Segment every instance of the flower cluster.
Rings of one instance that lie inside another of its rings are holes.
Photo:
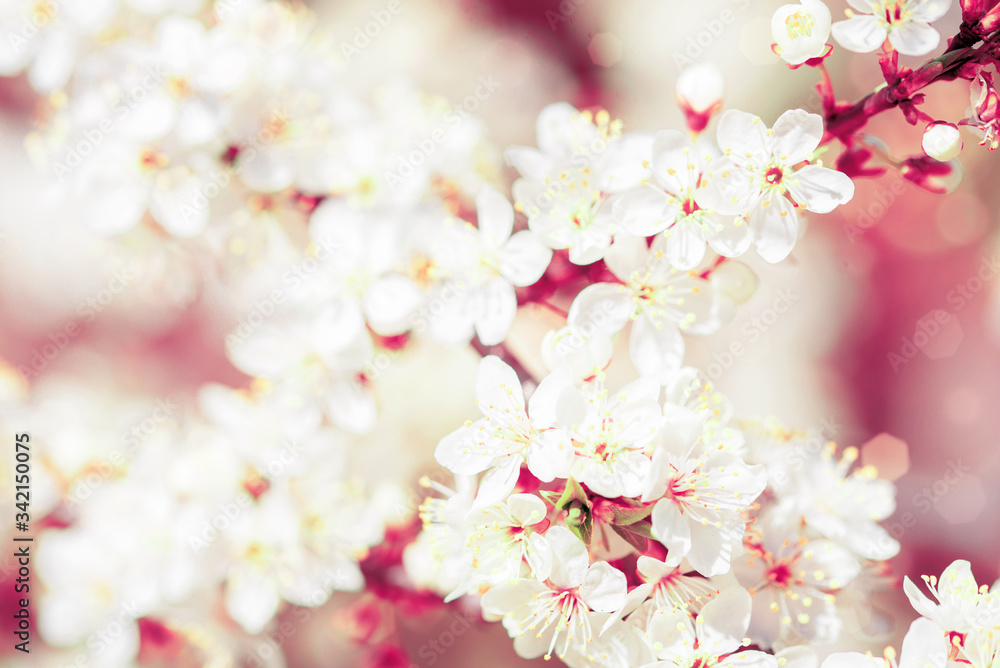
[[[752,262],[780,263],[794,253],[806,215],[831,213],[855,195],[854,179],[893,168],[929,190],[949,189],[966,126],[993,149],[1000,143],[1000,115],[991,66],[997,65],[996,3],[963,2],[963,29],[940,60],[912,71],[897,60],[935,50],[947,0],[851,0],[848,19],[836,22],[822,0],[784,6],[772,17],[774,51],[794,67],[815,67],[821,74],[822,114],[793,108],[769,124],[754,114],[724,107],[722,74],[704,63],[681,74],[674,92],[687,129],[629,132],[607,111],[553,102],[538,114],[535,146],[493,150],[481,119],[400,79],[360,90],[314,17],[300,6],[265,0],[33,3],[16,1],[0,10],[0,22],[16,37],[0,51],[0,75],[23,73],[42,98],[38,129],[26,140],[30,155],[53,176],[54,193],[77,206],[81,222],[114,255],[135,254],[149,302],[184,308],[203,298],[215,308],[227,361],[245,377],[238,387],[206,382],[178,402],[122,389],[122,374],[47,372],[28,386],[25,375],[0,365],[0,420],[26,425],[42,445],[33,487],[38,524],[39,634],[55,649],[83,648],[93,665],[132,666],[151,627],[212,665],[246,665],[245,648],[288,608],[316,609],[336,592],[364,593],[358,606],[435,598],[477,607],[486,621],[501,622],[521,657],[558,657],[573,667],[816,666],[818,646],[836,644],[853,607],[889,582],[886,563],[901,547],[881,525],[895,510],[895,486],[816,431],[791,431],[773,422],[737,421],[731,403],[689,363],[686,337],[717,333],[756,292]],[[453,487],[425,476],[421,483],[437,492],[415,507],[397,483],[361,473],[359,463],[377,440],[405,450],[411,437],[386,428],[382,376],[397,358],[467,353],[470,345],[481,356],[473,387],[479,413],[431,433],[436,461],[453,475]],[[966,562],[955,562],[940,579],[926,578],[936,603],[908,579],[903,587],[918,613],[897,665],[997,665],[1000,595],[977,586]],[[823,63],[833,52],[829,35],[848,51],[875,51],[887,84],[854,105],[838,102]],[[912,125],[924,124],[923,155],[896,161],[881,141],[858,133],[872,115],[898,107]],[[505,345],[518,317],[544,307],[564,318],[543,337],[538,378]],[[972,81],[969,115],[953,123],[926,115],[920,90],[945,77]],[[627,343],[631,382],[611,382],[616,346]],[[876,665],[879,659],[839,652],[823,668]],[[354,629],[357,640],[382,638],[381,630]],[[518,177],[505,185],[501,155]],[[823,163],[835,141],[844,149]]]
[[[900,545],[878,524],[895,510],[895,488],[869,467],[854,468],[857,449],[839,450],[816,432],[792,432],[773,424],[733,426],[729,403],[690,367],[682,368],[664,387],[644,377],[613,393],[606,388],[604,373],[575,381],[567,364],[543,379],[526,404],[515,372],[494,357],[485,357],[476,379],[477,400],[484,416],[442,439],[435,456],[461,482],[462,494],[444,490],[447,499],[429,498],[424,505],[425,534],[406,550],[405,561],[415,580],[451,597],[480,595],[484,618],[501,620],[521,657],[558,656],[571,665],[642,665],[659,660],[684,665],[738,665],[778,665],[765,651],[789,654],[804,646],[836,642],[849,604],[839,605],[839,593],[847,589],[862,595],[883,585],[884,561],[896,555]]]

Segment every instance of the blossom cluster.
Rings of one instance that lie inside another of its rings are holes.
[[[892,168],[930,190],[946,191],[966,125],[994,149],[998,141],[997,94],[992,81],[996,4],[963,2],[966,44],[954,38],[955,76],[972,82],[968,117],[953,124],[926,116],[918,92],[942,74],[898,67],[898,56],[926,55],[941,42],[932,26],[948,8],[946,0],[851,0],[850,17],[837,23],[822,0],[781,7],[773,18],[774,50],[790,64],[822,71],[823,114],[790,109],[771,122],[724,104],[722,75],[707,64],[682,73],[675,94],[687,128],[629,132],[609,111],[552,102],[537,117],[535,145],[494,150],[482,119],[401,79],[360,91],[314,16],[297,5],[261,0],[102,1],[95,4],[8,2],[0,21],[18,36],[0,51],[0,75],[23,73],[40,96],[39,128],[27,138],[30,155],[52,178],[55,194],[78,207],[81,222],[114,253],[133,252],[156,303],[190,306],[202,294],[223,293],[226,358],[246,379],[240,388],[209,382],[179,402],[125,390],[113,372],[102,383],[54,370],[26,384],[28,374],[0,366],[0,416],[31,428],[41,443],[33,512],[38,516],[39,632],[48,645],[100,666],[135,666],[152,625],[212,665],[242,665],[237,657],[290,606],[312,610],[330,602],[334,592],[405,592],[473,606],[506,630],[521,657],[558,657],[571,666],[817,666],[819,647],[836,643],[859,603],[891,584],[887,564],[901,546],[880,524],[895,510],[895,486],[817,431],[794,431],[770,421],[739,420],[731,403],[689,363],[687,337],[715,334],[754,295],[758,280],[748,258],[779,264],[794,252],[807,216],[828,214],[853,199],[856,179]],[[417,355],[427,346],[463,352],[471,345],[481,356],[473,388],[479,413],[439,439],[434,455],[455,482],[422,481],[437,493],[416,506],[396,482],[375,483],[356,471],[358,454],[385,435],[380,377],[399,355]],[[926,578],[935,602],[907,578],[904,589],[918,614],[898,658],[835,652],[822,666],[996,665],[1000,593],[976,586],[967,562],[956,561],[939,580]],[[888,83],[860,106],[837,102],[823,65],[830,35],[850,52],[876,51]],[[858,133],[871,115],[895,107],[924,129],[923,155],[896,162],[876,139]],[[540,342],[545,377],[534,377],[505,344],[520,311],[547,307],[565,319]],[[616,345],[626,342],[634,380],[619,387],[608,380]],[[506,196],[503,159],[517,174]],[[824,158],[835,141],[844,147],[835,159]]]

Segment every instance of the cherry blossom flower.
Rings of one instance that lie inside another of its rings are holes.
[[[901,651],[897,661],[894,649],[887,648],[883,659],[855,652],[833,653],[822,662],[821,668],[944,668],[949,665],[950,645],[941,628],[926,619],[917,619],[910,626],[903,640]],[[991,665],[987,663],[973,663],[975,667]]]
[[[489,187],[484,187],[476,197],[478,229],[462,221],[452,220],[448,222],[432,252],[432,259],[444,278],[458,281],[464,286],[457,299],[447,306],[447,312],[441,316],[454,331],[455,340],[470,340],[473,330],[484,345],[497,345],[506,337],[517,310],[514,286],[525,286],[536,282],[544,272],[552,258],[552,251],[541,244],[533,232],[526,229],[513,234],[514,214],[512,206],[500,193]]]
[[[827,213],[850,200],[854,193],[854,184],[846,174],[814,164],[796,167],[800,163],[810,161],[823,136],[823,117],[798,109],[785,112],[770,130],[757,116],[737,110],[727,111],[720,120],[717,139],[727,159],[713,166],[714,177],[707,183],[706,203],[718,206],[738,206],[749,224],[758,253],[769,262],[779,262],[791,252],[799,233],[797,207],[818,213]]]
[[[706,577],[729,572],[731,560],[742,543],[746,522],[741,513],[750,507],[766,486],[766,477],[762,466],[748,466],[738,455],[718,449],[706,452],[697,440],[684,444],[686,451],[674,452],[664,444],[653,453],[652,468],[641,499],[645,502],[656,501],[651,515],[654,535],[668,550],[667,565],[677,567],[685,557],[692,567]]]
[[[916,611],[949,632],[965,633],[975,628],[1000,625],[1000,593],[989,590],[986,585],[978,586],[968,561],[956,560],[944,570],[939,581],[935,576],[923,576],[924,581],[937,602],[927,597],[909,577],[904,576],[903,588],[911,604]]]
[[[780,642],[833,642],[839,637],[841,622],[835,607],[835,593],[852,581],[860,572],[859,560],[844,548],[826,539],[811,540],[802,535],[798,523],[781,523],[768,516],[757,522],[758,535],[747,539],[745,556],[734,561],[734,571],[740,584],[748,588],[753,599],[753,612],[749,635],[757,643],[764,647],[771,647]]]
[[[624,574],[606,562],[600,561],[590,564],[586,546],[565,527],[553,526],[544,534],[552,549],[553,561],[551,573],[545,582],[529,578],[523,579],[515,584],[496,586],[483,595],[482,607],[485,614],[502,616],[504,625],[514,640],[515,651],[523,658],[551,657],[555,653],[562,659],[572,648],[584,654],[587,646],[597,635],[591,623],[590,612],[612,612],[621,606],[626,594],[626,579]]]
[[[474,422],[470,421],[441,440],[435,452],[435,457],[439,463],[457,475],[474,475],[488,470],[481,483],[474,508],[481,509],[499,502],[512,491],[517,481],[522,463],[526,463],[533,475],[544,481],[567,476],[574,452],[568,435],[564,430],[552,428],[556,420],[556,404],[570,381],[569,368],[564,367],[543,380],[531,397],[529,419],[520,382],[512,368],[495,356],[485,356],[480,363],[476,381],[477,404],[484,417]]]
[[[759,651],[736,651],[750,643],[744,640],[751,613],[751,599],[747,591],[741,588],[725,589],[706,604],[694,618],[684,609],[662,610],[654,615],[647,630],[655,654],[662,661],[648,664],[643,668],[661,668],[689,666],[718,666],[722,668],[777,668],[778,662],[775,657]]]
[[[849,4],[857,13],[850,11],[848,20],[835,22],[832,27],[833,37],[845,48],[853,52],[865,53],[877,50],[887,39],[892,47],[903,55],[920,56],[933,51],[939,44],[940,34],[928,24],[944,16],[952,0],[849,0]]]
[[[872,467],[862,467],[848,473],[859,455],[856,448],[846,448],[839,460],[835,458],[836,446],[829,442],[817,456],[808,457],[804,448],[780,448],[785,451],[776,457],[777,462],[793,456],[801,468],[793,475],[781,474],[787,483],[772,485],[778,499],[773,511],[791,518],[800,518],[808,526],[824,536],[841,544],[863,558],[886,561],[898,554],[900,544],[876,523],[887,518],[895,511],[895,486],[888,481],[878,479]]]
[[[637,573],[643,582],[629,592],[623,605],[605,624],[605,630],[621,618],[631,614],[641,617],[644,621],[643,628],[649,628],[652,618],[663,611],[686,610],[701,607],[720,592],[705,579],[684,574],[681,568],[668,566],[666,562],[644,555],[638,558],[636,565]]]
[[[654,439],[662,422],[662,414],[658,399],[660,387],[654,379],[640,378],[612,395],[605,387],[603,374],[599,374],[596,380],[585,388],[581,395],[571,391],[563,395],[556,410],[560,425],[564,427],[571,438],[575,454],[570,472],[573,477],[599,495],[609,498],[639,496],[650,470],[651,460],[644,450]]]
[[[727,209],[713,210],[704,200],[705,187],[711,178],[713,163],[721,154],[707,139],[700,139],[696,145],[677,130],[664,130],[657,134],[653,143],[649,182],[639,189],[623,193],[614,204],[615,219],[625,231],[638,236],[648,237],[662,232],[665,239],[664,252],[667,260],[678,270],[687,271],[699,265],[704,258],[706,243],[716,252],[727,257],[736,257],[748,249],[752,241],[750,229],[731,214],[739,213],[738,208],[731,206]]]
[[[527,561],[531,569],[531,576],[539,580],[548,579],[552,566],[552,551],[550,545],[536,529],[546,520],[547,512],[544,502],[536,496],[529,494],[512,494],[504,502],[473,512],[474,529],[465,544],[472,561],[472,569],[467,580],[446,598],[447,602],[480,586],[494,584],[513,584],[518,581],[522,570],[522,561]]]
[[[830,34],[832,20],[830,10],[822,0],[801,0],[799,4],[791,4],[780,7],[772,17],[771,25],[775,52],[791,65],[800,65],[811,59],[823,56],[829,48],[826,42]]]
[[[992,74],[985,72],[980,72],[972,83],[970,91],[971,101],[970,118],[962,122],[982,136],[980,144],[994,151],[1000,144],[1000,98],[993,84]]]
[[[710,335],[731,315],[731,302],[716,292],[708,281],[691,272],[681,272],[666,262],[663,237],[658,237],[649,249],[639,237],[618,237],[606,262],[621,283],[595,283],[584,288],[575,298],[568,315],[568,323],[575,327],[589,327],[598,322],[600,330],[610,334],[618,333],[631,319],[633,324],[630,336],[630,353],[634,364],[641,374],[651,376],[664,383],[680,366],[684,355],[684,342],[681,332]]]
[[[621,121],[612,121],[608,112],[580,112],[567,103],[555,103],[543,109],[537,121],[538,148],[512,147],[506,151],[507,160],[522,176],[513,186],[514,199],[518,209],[527,214],[529,227],[551,249],[568,249],[570,261],[577,264],[589,264],[603,257],[611,243],[615,228],[611,207],[613,194],[638,185],[642,175],[642,161],[648,160],[651,140],[648,136],[639,134],[621,135]]]

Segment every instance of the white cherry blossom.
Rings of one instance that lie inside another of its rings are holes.
[[[653,453],[652,466],[642,497],[643,502],[656,502],[651,516],[654,536],[668,549],[667,565],[677,567],[685,557],[692,567],[706,577],[729,572],[731,562],[742,544],[746,521],[742,516],[764,489],[766,482],[765,470],[759,466],[749,466],[736,454],[718,449],[706,451],[698,440],[678,452],[663,444]]]
[[[510,494],[517,481],[522,463],[526,463],[533,475],[544,481],[567,476],[574,452],[568,435],[564,430],[552,428],[556,420],[556,404],[570,381],[569,367],[561,368],[544,380],[532,395],[529,406],[531,418],[526,410],[522,387],[513,369],[495,356],[486,356],[480,363],[476,381],[477,404],[484,417],[474,422],[470,421],[441,440],[435,452],[435,457],[439,463],[457,475],[474,475],[487,470],[476,498],[475,508],[482,509],[499,502]]]
[[[865,53],[877,50],[887,39],[892,48],[904,55],[921,56],[933,51],[940,43],[940,34],[929,24],[944,16],[952,0],[847,0],[853,9],[848,11],[849,19],[832,24],[833,37],[845,48],[853,52]]]
[[[526,214],[530,228],[548,248],[568,250],[570,261],[577,264],[589,264],[602,258],[610,245],[616,229],[611,207],[614,194],[637,185],[642,177],[642,162],[649,159],[651,137],[640,134],[621,135],[621,121],[612,121],[608,112],[580,112],[567,103],[555,103],[543,109],[537,121],[537,148],[514,146],[506,151],[507,160],[522,176],[513,186],[513,195],[518,209]]]
[[[718,143],[727,158],[712,166],[714,176],[707,184],[706,203],[716,206],[737,206],[750,226],[757,251],[768,262],[780,262],[791,252],[799,233],[797,208],[819,213],[827,213],[854,197],[854,183],[843,173],[814,164],[798,165],[810,161],[823,136],[824,130],[822,116],[798,109],[784,112],[771,130],[757,116],[738,110],[728,110],[719,120]]]
[[[626,232],[645,237],[662,233],[665,240],[663,249],[667,260],[678,270],[686,271],[697,267],[703,260],[707,243],[715,252],[728,257],[739,256],[749,248],[752,240],[750,230],[734,214],[739,213],[738,207],[730,206],[715,210],[704,201],[705,187],[721,154],[708,138],[703,137],[695,144],[678,130],[663,130],[656,135],[653,145],[648,182],[638,189],[623,193],[614,204],[615,219]]]
[[[623,573],[602,560],[591,564],[586,546],[565,527],[553,526],[544,534],[552,549],[553,558],[552,571],[545,582],[526,577],[516,584],[495,586],[482,596],[483,613],[502,616],[504,625],[514,640],[515,651],[523,658],[551,657],[554,653],[561,658],[572,648],[585,654],[587,645],[598,636],[598,629],[591,622],[590,612],[612,612],[621,606],[626,594],[626,579]]]
[[[801,65],[810,59],[820,57],[827,52],[828,47],[826,42],[830,35],[832,17],[829,9],[822,0],[801,0],[798,4],[783,5],[773,15],[771,25],[775,51],[787,62],[792,65]]]
[[[552,257],[552,251],[541,244],[533,231],[523,230],[512,234],[515,213],[507,199],[494,189],[485,185],[476,198],[478,229],[467,223],[454,219],[447,222],[432,251],[432,259],[444,278],[458,281],[463,286],[454,300],[446,306],[448,314],[442,317],[447,318],[456,341],[469,340],[474,331],[484,345],[497,345],[506,337],[517,311],[517,302],[514,287],[532,285],[542,276]]]
[[[855,652],[835,653],[828,656],[821,664],[821,668],[944,668],[953,664],[949,661],[950,645],[942,629],[926,619],[917,619],[910,626],[903,640],[898,661],[894,650],[887,648],[882,659]],[[972,662],[976,668],[992,665]]]
[[[964,633],[976,628],[1000,625],[1000,593],[989,590],[987,585],[978,586],[968,561],[956,560],[946,568],[939,579],[934,576],[923,576],[924,582],[937,602],[927,597],[908,576],[904,576],[903,588],[913,608],[921,615],[935,622],[946,631]]]
[[[568,315],[568,323],[575,327],[590,327],[596,322],[602,331],[612,335],[619,332],[629,321],[633,322],[630,338],[630,352],[633,363],[642,375],[653,377],[663,383],[680,367],[684,356],[683,332],[703,335],[713,333],[731,314],[732,303],[713,289],[710,282],[694,273],[678,271],[666,260],[662,237],[657,237],[650,249],[639,237],[618,237],[606,261],[620,283],[594,283],[583,289],[574,300]]]
[[[721,592],[704,606],[694,618],[684,609],[662,610],[652,617],[647,632],[654,653],[661,661],[647,665],[643,668],[658,668],[698,666],[728,668],[777,668],[779,664],[775,657],[759,651],[737,651],[746,644],[744,640],[751,613],[751,600],[747,591],[741,588],[731,588]]]

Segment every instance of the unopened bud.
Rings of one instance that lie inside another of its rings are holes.
[[[925,154],[941,162],[946,162],[958,156],[964,146],[958,127],[954,124],[943,122],[935,122],[928,125],[925,129],[922,140],[922,147]]]

